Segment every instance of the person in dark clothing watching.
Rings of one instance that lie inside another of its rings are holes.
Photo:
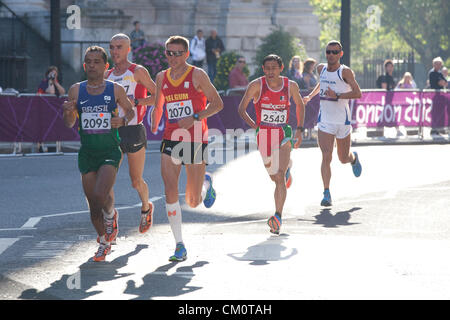
[[[430,88],[433,89],[443,89],[447,87],[448,85],[447,81],[441,71],[441,69],[443,65],[443,61],[441,57],[437,57],[433,59],[433,67],[434,68],[429,71],[429,80]]]
[[[217,62],[221,54],[225,49],[224,45],[221,39],[217,35],[217,30],[211,30],[210,37],[207,39],[205,44],[206,48],[206,56],[208,68],[208,75],[211,82],[213,82],[217,72]]]
[[[384,63],[385,74],[379,76],[376,82],[377,88],[389,90],[393,90],[394,89],[396,85],[392,75],[394,69],[394,65],[392,60],[388,59]]]

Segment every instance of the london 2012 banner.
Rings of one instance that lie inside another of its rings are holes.
[[[449,126],[450,100],[450,92],[436,91],[365,91],[360,99],[351,101],[350,106],[352,117],[352,125],[355,127],[382,127],[380,126],[393,127],[401,126],[410,127],[416,127],[423,126],[436,128]]]
[[[438,128],[449,127],[450,103],[450,91],[369,91],[364,91],[361,98],[349,101],[352,123],[353,127],[394,127],[398,126],[413,127],[425,127]],[[75,141],[79,140],[76,124],[73,128],[65,128],[62,119],[62,104],[65,99],[52,96],[26,95],[22,96],[0,95],[0,142],[30,142]],[[241,97],[237,96],[223,96],[224,106],[222,111],[207,120],[211,134],[224,133],[234,130],[245,130],[249,129],[237,112]],[[319,96],[315,96],[306,106],[304,127],[311,129],[316,125],[320,106]],[[150,114],[152,107],[149,107],[143,123],[147,129],[147,140],[161,140],[165,117],[161,121],[156,134],[151,133],[150,128],[151,119]],[[295,104],[291,103],[291,109],[289,123],[294,128],[297,124],[296,120]],[[248,109],[250,117],[255,118],[254,109],[251,105]]]

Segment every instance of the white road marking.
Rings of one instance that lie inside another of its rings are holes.
[[[74,244],[74,242],[68,241],[41,241],[35,245],[32,249],[24,254],[23,257],[24,258],[38,259],[51,258],[62,256],[66,251],[68,249]]]
[[[20,238],[0,238],[0,255],[7,249],[15,243]]]
[[[72,215],[78,214],[89,213],[89,210],[83,210],[79,211],[76,211],[59,213],[39,216],[35,217],[30,217],[21,228],[10,228],[0,229],[0,231],[12,231],[31,230],[36,229],[35,226],[39,223],[42,218],[47,218],[63,216]],[[121,210],[126,209],[130,209],[141,206],[141,202],[137,204],[131,206],[127,206],[117,207],[115,208]],[[155,202],[163,198],[165,196],[156,196],[149,199],[151,202]],[[179,196],[185,195],[185,193],[180,193]]]
[[[30,217],[24,225],[22,225],[21,229],[29,228],[33,228],[41,219],[41,217],[32,217],[31,219]]]

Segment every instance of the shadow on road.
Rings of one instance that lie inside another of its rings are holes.
[[[132,275],[132,273],[119,273],[118,270],[128,265],[129,258],[137,254],[149,245],[137,245],[135,250],[125,255],[118,257],[110,262],[93,262],[91,258],[79,267],[79,272],[73,275],[64,275],[58,280],[52,283],[49,288],[39,292],[35,289],[30,289],[23,291],[19,299],[37,299],[42,300],[53,299],[78,300],[87,298],[94,295],[101,293],[101,291],[86,292],[96,286],[99,282],[103,282],[115,280]]]
[[[327,228],[335,228],[339,226],[345,226],[352,225],[360,223],[353,223],[349,222],[351,217],[351,213],[361,209],[363,209],[359,207],[354,207],[345,211],[339,211],[334,216],[331,212],[331,209],[321,209],[320,214],[315,216],[316,220],[313,224],[321,224]]]
[[[315,224],[323,225],[323,227],[328,228],[336,228],[340,226],[347,226],[356,224],[360,223],[353,223],[348,221],[351,219],[351,213],[363,209],[360,207],[353,207],[352,209],[336,212],[333,216],[332,209],[328,208],[322,209],[319,215],[314,216],[315,220],[307,219],[297,219],[297,221],[309,221]]]
[[[203,287],[189,286],[188,285],[196,274],[192,271],[196,268],[202,267],[209,263],[206,261],[199,261],[190,266],[180,266],[174,273],[169,275],[168,272],[177,265],[177,262],[172,262],[158,268],[154,271],[144,276],[143,283],[140,287],[136,287],[136,283],[132,280],[127,282],[127,287],[124,292],[125,294],[138,295],[134,300],[147,300],[157,296],[158,297],[175,297],[201,289]]]
[[[260,266],[269,264],[269,260],[271,262],[275,261],[286,260],[297,254],[298,252],[296,248],[291,248],[290,253],[287,251],[287,255],[282,255],[283,251],[290,250],[286,246],[282,245],[283,241],[287,239],[289,235],[284,233],[277,236],[270,236],[267,240],[252,246],[248,247],[246,252],[232,253],[227,255],[238,261],[250,261],[250,265]]]

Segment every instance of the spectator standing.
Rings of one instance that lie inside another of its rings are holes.
[[[443,65],[443,61],[441,57],[437,57],[433,59],[433,67],[429,72],[429,80],[430,88],[433,89],[443,89],[447,87],[448,85],[447,81],[443,74],[442,75],[441,69]]]
[[[316,60],[312,58],[309,58],[305,60],[303,68],[302,79],[300,86],[300,89],[312,90],[316,85],[317,83],[317,78],[314,73],[314,69],[316,65]]]
[[[238,56],[238,58],[236,64],[230,72],[228,76],[229,84],[229,88],[233,89],[237,89],[239,88],[245,91],[247,86],[249,82],[246,75],[245,76],[244,70],[246,63],[246,59],[242,56]]]
[[[140,28],[140,22],[138,21],[134,21],[133,26],[134,24],[134,30],[130,33],[131,47],[132,51],[133,51],[139,47],[143,46],[145,42],[145,34]],[[134,61],[134,56],[133,59]]]
[[[294,55],[291,59],[289,63],[289,67],[288,78],[293,81],[297,83],[300,86],[302,78],[303,66],[300,56]]]
[[[203,30],[199,29],[194,37],[191,41],[190,48],[191,53],[193,62],[193,65],[197,67],[202,68],[206,54],[205,40],[203,36]]]
[[[414,80],[413,79],[412,74],[409,72],[405,72],[402,79],[399,81],[396,87],[397,90],[397,88],[402,89],[417,88],[417,86]]]
[[[393,90],[395,87],[395,82],[392,76],[392,75],[394,68],[393,60],[387,59],[384,63],[385,74],[378,77],[376,81],[377,88],[389,90]]]
[[[47,70],[45,74],[45,78],[41,82],[36,93],[41,94],[53,94],[58,97],[65,94],[65,90],[59,82],[58,79],[58,68],[55,66],[50,66]],[[44,146],[43,142],[38,142],[37,145],[38,150],[40,153],[44,152]]]
[[[212,83],[213,82],[217,72],[217,62],[221,54],[225,49],[224,45],[221,39],[217,35],[217,31],[212,29],[210,35],[206,41],[206,56],[208,68],[208,75]]]

